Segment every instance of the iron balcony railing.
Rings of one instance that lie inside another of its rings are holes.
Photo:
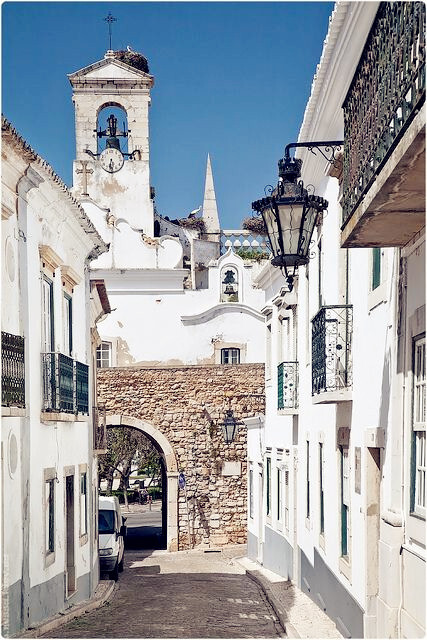
[[[93,449],[98,453],[102,453],[106,452],[107,448],[106,425],[106,414],[104,406],[98,405],[98,407],[93,407]]]
[[[89,414],[89,370],[88,365],[75,361],[70,357],[60,353],[50,352],[42,354],[43,378],[43,410],[49,412],[60,412],[76,414],[80,413]]]
[[[278,365],[278,409],[298,409],[298,362],[283,362]]]
[[[15,335],[2,331],[1,336],[2,368],[2,406],[25,408],[25,370],[24,347],[24,338],[20,336]]]
[[[425,99],[425,5],[421,2],[381,2],[343,106],[344,114],[344,154],[342,210],[343,208],[343,226],[352,214],[392,151],[396,146]]]
[[[352,383],[352,338],[353,318],[352,305],[340,305],[336,306],[323,306],[312,320],[312,395],[330,391],[336,391],[351,387]]]

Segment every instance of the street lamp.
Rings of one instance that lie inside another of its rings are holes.
[[[237,432],[238,425],[245,424],[241,421],[237,421],[235,418],[232,409],[227,409],[225,415],[224,422],[220,423],[223,433],[226,444],[230,444],[232,443]]]
[[[310,194],[304,186],[303,181],[299,179],[301,174],[302,160],[290,156],[289,151],[291,147],[305,147],[312,151],[316,148],[330,162],[334,162],[336,150],[340,149],[343,143],[338,141],[330,142],[291,143],[286,146],[284,158],[279,160],[279,179],[275,188],[270,185],[266,188],[266,196],[252,203],[253,210],[262,215],[268,235],[273,256],[270,264],[283,268],[290,292],[293,288],[293,281],[298,267],[307,263],[309,259],[309,246],[318,215],[328,207],[328,202],[321,197]],[[332,158],[327,157],[318,147],[326,147],[326,151],[332,150]]]

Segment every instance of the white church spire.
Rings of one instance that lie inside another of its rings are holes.
[[[205,225],[206,233],[219,233],[220,227],[215,193],[210,156],[208,153],[207,161],[204,196],[203,207],[203,215],[202,215]]]

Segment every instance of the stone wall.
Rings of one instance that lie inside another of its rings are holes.
[[[146,421],[163,433],[174,450],[179,470],[185,473],[188,504],[188,516],[184,490],[178,492],[178,544],[180,549],[201,545],[212,546],[246,542],[247,494],[247,475],[246,426],[240,426],[232,444],[226,445],[219,425],[224,419],[225,409],[232,408],[236,420],[264,413],[264,364],[243,364],[239,365],[211,365],[207,366],[114,368],[98,370],[98,401],[106,406],[107,415],[121,414]],[[188,539],[188,518],[192,540]]]

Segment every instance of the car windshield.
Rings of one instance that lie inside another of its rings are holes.
[[[108,533],[114,533],[115,530],[114,525],[114,510],[99,510],[98,522],[99,528],[99,534]]]

